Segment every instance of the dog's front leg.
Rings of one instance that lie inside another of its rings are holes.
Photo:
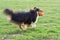
[[[32,23],[31,26],[32,24],[32,28],[36,28],[36,23]]]

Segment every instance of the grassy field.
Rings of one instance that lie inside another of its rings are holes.
[[[60,40],[60,0],[0,0],[0,40]],[[3,10],[7,8],[14,10],[14,12],[17,11],[23,11],[21,10],[26,11],[27,11],[31,9],[32,8],[34,7],[38,7],[44,11],[44,16],[39,18],[39,19],[37,23],[37,27],[34,29],[31,27],[27,30],[20,31],[19,27],[12,23],[7,20],[6,19],[6,15],[3,14]]]

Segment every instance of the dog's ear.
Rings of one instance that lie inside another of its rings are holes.
[[[36,11],[39,11],[40,9],[36,7],[34,7],[35,12]]]
[[[34,9],[37,9],[37,7],[34,7]]]

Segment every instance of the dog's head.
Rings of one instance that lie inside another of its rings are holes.
[[[35,12],[37,12],[39,16],[43,16],[43,11],[38,8],[34,7]]]
[[[4,12],[4,14],[8,15],[12,15],[13,13],[13,11],[9,9],[5,9]]]

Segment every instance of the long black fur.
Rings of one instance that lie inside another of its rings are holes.
[[[30,12],[15,12],[15,14],[12,10],[8,9],[6,9],[5,8],[4,13],[11,16],[11,21],[18,24],[22,23],[27,24],[29,24],[30,26],[31,23],[36,21],[37,13],[39,10],[38,8],[33,8],[35,9],[28,11]]]

